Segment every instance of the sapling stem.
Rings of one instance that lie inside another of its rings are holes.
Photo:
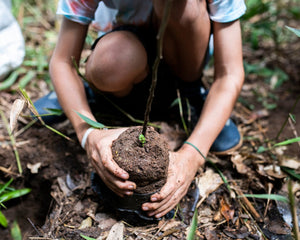
[[[146,110],[144,116],[144,121],[143,126],[142,133],[146,139],[146,131],[147,125],[149,121],[149,115],[151,110],[151,106],[153,101],[154,96],[154,92],[157,82],[157,75],[159,63],[163,56],[162,55],[163,40],[166,27],[169,19],[170,13],[171,8],[173,0],[168,0],[164,8],[163,18],[162,19],[157,36],[156,35],[157,43],[157,53],[156,58],[152,67],[152,81],[149,92],[149,96],[147,101]]]

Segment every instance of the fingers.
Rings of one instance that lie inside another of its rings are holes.
[[[151,203],[147,203],[143,204],[142,208],[144,211],[148,211],[148,215],[150,216],[154,216],[157,218],[159,218],[163,216],[173,209],[187,192],[188,186],[187,184],[184,184],[178,187],[179,186],[175,187],[172,183],[171,185],[165,185],[164,189],[163,187],[160,193],[157,193],[151,196]]]
[[[92,159],[92,163],[97,172],[105,184],[113,191],[120,196],[129,195],[131,195],[136,187],[135,183],[132,182],[127,180],[129,176],[127,172],[126,172],[122,169],[112,160],[105,160],[101,161],[100,157],[97,153],[98,156],[93,156]],[[121,177],[119,176],[123,176],[123,178]]]
[[[118,137],[120,133],[124,131],[124,128],[119,130],[97,131],[93,131],[90,135],[88,142],[88,154],[91,160],[92,164],[96,170],[98,174],[106,185],[119,196],[129,195],[133,194],[133,191],[136,187],[135,183],[128,181],[129,175],[126,171],[119,167],[112,157],[111,147],[112,141]]]

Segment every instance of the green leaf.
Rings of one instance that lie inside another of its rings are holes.
[[[15,221],[14,220],[13,225],[11,229],[11,235],[13,240],[22,240],[22,236],[20,228],[17,222]]]
[[[294,114],[289,113],[289,116],[293,123],[295,124],[296,122],[296,118]]]
[[[300,180],[300,175],[296,173],[295,172],[294,170],[287,167],[281,166],[281,169],[288,174],[294,178]]]
[[[197,227],[197,222],[198,214],[197,207],[194,212],[194,213],[190,227],[187,237],[187,240],[193,240],[195,236],[195,234]]]
[[[21,189],[5,193],[0,196],[0,201],[1,203],[4,202],[8,201],[12,199],[20,197],[27,194],[32,190],[28,188],[23,188],[25,189]]]
[[[281,146],[283,146],[297,142],[299,142],[300,141],[300,137],[296,137],[296,138],[289,139],[285,141],[281,142],[275,144],[274,147]]]
[[[83,120],[91,126],[98,129],[101,128],[99,129],[105,128],[105,125],[102,124],[98,122],[94,121],[80,113],[76,111],[75,111]]]
[[[7,219],[6,218],[2,212],[0,210],[0,224],[4,227],[6,228],[8,225]]]
[[[300,29],[293,28],[288,26],[285,26],[285,27],[295,34],[299,37],[300,37]]]
[[[257,148],[257,153],[262,153],[268,150],[270,149],[268,149],[263,146],[259,146],[258,150]]]
[[[63,112],[61,109],[50,108],[46,108],[46,109],[50,114],[60,116],[64,113]]]
[[[1,193],[4,192],[11,183],[13,180],[14,179],[10,179],[7,183],[1,186],[0,187],[0,195],[1,197]]]
[[[82,234],[80,234],[81,237],[87,240],[97,240],[97,239],[86,236]]]
[[[284,202],[289,203],[289,200],[285,197],[280,195],[272,194],[244,194],[245,197],[250,197],[254,198],[267,199],[275,200]],[[240,197],[244,197],[242,196],[237,196]]]

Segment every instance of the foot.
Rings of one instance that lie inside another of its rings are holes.
[[[56,93],[52,90],[51,92],[34,102],[34,105],[39,115],[41,115],[42,120],[47,124],[53,124],[61,122],[65,120],[66,118],[65,113],[64,115],[63,110],[58,100]],[[94,93],[86,82],[84,82],[85,91],[90,105],[94,103],[95,101]],[[55,114],[50,110],[52,109],[61,111],[61,114]]]
[[[53,91],[34,102],[34,105],[38,113],[46,124],[52,124],[61,122],[65,120],[66,118],[65,114],[62,111],[62,108],[58,101],[57,94]],[[58,114],[51,114],[51,109],[58,110],[62,112],[60,115]]]

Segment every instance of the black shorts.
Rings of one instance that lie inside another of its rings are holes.
[[[97,119],[108,125],[110,124],[110,120],[116,121],[117,124],[130,123],[134,123],[123,113],[126,112],[136,119],[143,120],[152,80],[152,66],[156,57],[156,35],[155,30],[142,27],[126,25],[115,28],[111,31],[129,31],[136,35],[145,48],[148,55],[148,62],[150,71],[147,77],[141,82],[135,85],[129,95],[120,98],[107,93],[103,94],[94,89],[95,96],[96,101],[92,109]],[[162,59],[160,62],[157,75],[157,84],[155,88],[154,97],[151,107],[150,116],[149,115],[150,121],[164,120],[168,120],[171,118],[178,118],[180,117],[178,105],[172,106],[172,104],[177,98],[177,89],[182,85],[187,85],[173,74],[169,67]],[[196,83],[188,84],[193,88],[202,84],[200,79]],[[96,39],[91,48],[94,49],[99,40],[104,36],[104,35]],[[113,116],[113,120],[109,118]]]

